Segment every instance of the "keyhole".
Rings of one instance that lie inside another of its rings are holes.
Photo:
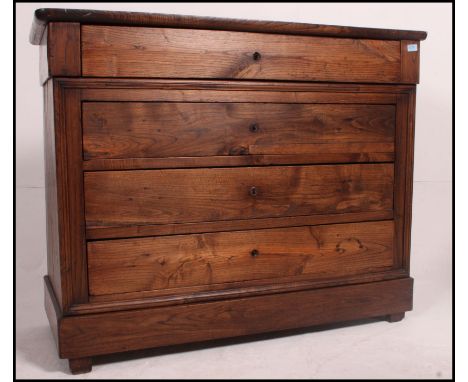
[[[254,133],[257,132],[258,132],[259,128],[259,125],[256,123],[254,123],[250,125],[249,130]]]

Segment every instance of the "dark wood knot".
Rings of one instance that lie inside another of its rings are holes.
[[[259,255],[259,251],[257,249],[253,249],[251,252],[251,256],[253,257],[257,257]]]
[[[244,147],[240,146],[242,147],[233,147],[229,149],[229,155],[248,155],[249,153],[249,149],[246,147]]]
[[[258,52],[254,52],[253,54],[253,58],[256,62],[257,61],[261,59],[261,54]]]

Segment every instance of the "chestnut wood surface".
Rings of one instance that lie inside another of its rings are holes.
[[[84,357],[80,358],[70,358],[69,361],[69,367],[72,374],[80,374],[90,372],[92,369],[92,359],[89,357]]]
[[[400,203],[400,223],[396,227],[394,245],[395,251],[394,268],[383,272],[365,273],[353,276],[318,279],[306,279],[300,276],[282,277],[277,278],[274,286],[269,279],[249,280],[201,286],[177,287],[178,294],[173,294],[174,289],[167,289],[89,296],[87,301],[65,306],[67,314],[77,315],[102,313],[106,315],[113,311],[125,311],[143,308],[153,309],[159,306],[185,305],[189,301],[209,301],[258,295],[263,296],[308,288],[327,288],[366,282],[373,284],[382,280],[408,276],[407,271],[400,266],[408,267],[409,244],[408,240],[409,230],[407,206],[408,195],[404,194],[405,203]],[[278,87],[272,83],[243,83],[237,85],[231,82],[189,81],[162,81],[79,79],[52,80],[57,87],[54,103],[59,106],[55,116],[59,121],[64,110],[80,110],[80,102],[98,101],[100,96],[109,100],[120,100],[128,95],[140,102],[145,100],[156,102],[161,88],[175,90],[184,86],[197,89],[205,88],[189,101],[194,101],[207,90],[221,92],[212,95],[213,99],[232,97],[233,89],[265,89],[254,94],[262,94]],[[402,193],[412,177],[407,176],[409,155],[405,140],[411,145],[414,126],[414,115],[410,110],[414,105],[414,87],[354,85],[290,84],[285,85],[285,91],[277,91],[274,96],[283,101],[277,94],[298,96],[297,89],[306,90],[314,89],[313,98],[326,103],[330,100],[337,100],[346,106],[355,101],[360,105],[369,100],[371,105],[379,104],[377,93],[352,93],[349,91],[378,91],[384,103],[395,106],[395,155],[398,159],[395,165],[395,198]],[[222,232],[243,229],[258,229],[299,225],[340,223],[393,218],[393,209],[362,212],[257,219],[195,223],[159,224],[104,227],[87,227],[86,233],[89,239],[110,238],[134,236],[168,235],[184,233]],[[253,163],[260,165],[268,164],[272,157],[284,157],[288,160],[310,158],[312,154],[282,155],[271,156],[250,154],[241,156],[227,156],[227,164],[231,166]],[[138,158],[122,159],[121,165],[133,170],[133,164],[149,165],[178,166],[184,163],[184,158]],[[224,157],[216,156],[209,162],[195,162],[192,166],[212,164]],[[70,126],[67,131],[77,124],[70,119],[66,119],[57,126]],[[66,267],[60,271],[65,280],[70,280],[70,271]],[[354,158],[371,161],[372,156],[359,153]],[[66,297],[74,302],[73,292],[64,288]],[[86,262],[81,262],[77,267],[87,274]],[[114,163],[119,159],[100,159],[106,163]],[[60,253],[60,264],[68,264],[62,259],[68,259]],[[225,86],[230,89],[230,95],[220,90]],[[84,171],[86,162],[93,164],[93,160],[81,161]],[[63,109],[63,99],[69,99],[67,106]],[[322,155],[324,161],[331,157],[329,153]],[[246,158],[247,162],[236,162],[237,158]],[[399,315],[394,311],[389,311],[384,315]],[[309,91],[299,97],[311,97]],[[186,157],[187,163],[195,157]],[[341,91],[333,94],[332,89]],[[83,355],[73,355],[73,359]],[[60,317],[51,320],[61,321]],[[110,165],[104,169],[113,169]],[[63,178],[59,178],[62,187]],[[173,93],[167,92],[169,98]],[[400,178],[406,180],[402,184]]]
[[[345,276],[388,269],[393,266],[393,221],[375,222],[243,231],[190,235],[88,242],[89,289],[91,295],[110,294],[208,284],[228,283],[238,281],[306,275],[316,279]]]
[[[83,193],[79,192],[70,193],[69,189],[83,190],[83,176],[81,156],[81,109],[79,99],[80,93],[78,89],[64,89],[50,79],[45,85],[45,116],[44,143],[46,152],[45,157],[45,175],[47,215],[47,254],[48,271],[52,285],[57,294],[58,300],[62,309],[66,311],[72,303],[87,302],[88,296],[88,288],[86,268],[86,256]]]
[[[401,42],[401,83],[419,83],[419,70],[420,50],[420,46],[419,41],[409,41],[405,40]]]
[[[285,104],[218,103],[157,103],[85,102],[82,107],[83,121],[83,159],[106,158],[133,158],[219,156],[254,154],[315,154],[372,153],[393,152],[395,129],[395,107],[391,105]]]
[[[271,90],[259,91],[264,87],[260,85],[257,89],[253,86],[238,86],[236,91],[214,87],[214,89],[184,89],[167,87],[163,85],[162,88],[146,88],[113,90],[102,88],[82,89],[82,99],[86,101],[95,101],[102,102],[107,101],[134,102],[203,102],[216,103],[220,102],[279,103],[298,104],[302,103],[333,104],[347,104],[351,103],[360,104],[395,104],[397,99],[396,95],[387,92],[375,93],[358,92],[354,93],[348,91],[344,92],[323,91],[315,92],[306,90],[292,91],[281,91],[277,88]],[[225,81],[219,81],[219,86],[225,83]],[[75,82],[63,81],[64,84]],[[260,90],[251,92],[246,90]],[[398,89],[395,93],[401,93]]]
[[[47,40],[49,75],[52,76],[63,76],[72,77],[81,75],[81,39],[80,24],[78,23],[71,23],[53,22],[48,24],[47,36]]]
[[[76,358],[174,344],[186,343],[266,332],[373,317],[380,317],[412,309],[412,278],[402,278],[393,280],[340,287],[317,289],[247,298],[231,299],[204,303],[190,304],[159,308],[152,308],[64,317],[60,323],[60,338],[59,353],[62,358]]]
[[[58,207],[58,194],[57,183],[58,179],[57,166],[56,141],[55,119],[54,106],[54,85],[52,79],[43,86],[44,96],[44,156],[45,178],[46,225],[47,261],[47,273],[60,305],[62,305],[62,291],[67,280],[62,280],[60,240],[59,214]],[[57,148],[61,148],[59,144]]]
[[[419,82],[420,41],[426,37],[426,32],[405,31],[139,13],[44,9],[36,11],[30,38],[33,43],[40,44],[41,78],[44,90],[48,271],[45,281],[45,309],[61,357],[68,358],[71,373],[90,372],[94,355],[259,333],[380,316],[391,322],[399,321],[412,306],[412,280],[409,276],[415,104],[415,84]]]
[[[370,28],[329,25],[313,24],[263,20],[250,20],[182,15],[138,12],[105,11],[99,10],[43,8],[35,10],[33,22],[30,33],[30,42],[38,45],[48,23],[52,21],[77,22],[85,24],[125,25],[159,27],[241,31],[300,35],[357,38],[397,40],[424,40],[428,34],[422,31]]]
[[[402,160],[401,165],[406,167],[402,170],[405,174],[405,182],[404,189],[399,191],[405,194],[404,210],[402,214],[403,218],[402,242],[401,258],[402,256],[402,266],[407,272],[409,275],[410,267],[411,237],[412,211],[413,191],[414,152],[415,128],[416,90],[414,87],[405,100],[407,103],[407,122],[404,126],[402,134],[406,134],[406,151],[404,160]]]
[[[188,223],[138,225],[118,227],[90,227],[86,229],[86,236],[88,240],[153,236],[185,234],[190,233],[199,233],[232,231],[281,227],[289,227],[311,225],[368,221],[387,220],[393,218],[393,210],[376,210],[378,211],[355,212],[331,214],[322,214],[299,216],[268,218],[246,219],[223,221]]]
[[[105,26],[83,25],[81,34],[82,48],[82,66],[83,76],[100,77],[148,77],[171,78],[221,78],[293,80],[312,81],[365,82],[380,83],[399,82],[401,74],[400,42],[396,41],[330,38],[249,33],[220,31]]]
[[[285,154],[251,154],[197,157],[140,158],[95,159],[91,159],[83,161],[83,169],[86,171],[93,171],[153,169],[221,167],[230,167],[282,165],[295,165],[345,163],[392,162],[396,159],[394,152],[349,152],[355,147],[348,145],[341,145],[328,145],[329,148],[342,149],[346,149],[348,152],[318,152],[310,153],[311,148],[310,145],[295,145],[291,149],[275,147],[271,149],[281,149]],[[380,147],[389,150],[392,144],[375,144],[372,148]],[[256,146],[251,146],[250,151],[256,150]],[[265,150],[265,146],[261,149]]]
[[[394,95],[409,92],[413,89],[415,85],[405,84],[325,83],[313,82],[272,81],[195,79],[161,79],[147,78],[143,79],[133,78],[55,78],[57,83],[66,88],[82,89],[83,100],[88,101],[92,100],[99,101],[109,100],[116,101],[124,101],[126,93],[151,94],[154,101],[159,100],[158,93],[162,90],[198,90],[202,91],[217,90],[222,94],[230,90],[232,95],[242,97],[245,92],[257,91],[252,95],[257,95],[261,92],[279,92],[279,96],[285,96],[284,100],[278,102],[287,102],[288,93],[292,92],[292,96],[309,94],[318,98],[311,102],[332,103],[333,96],[340,103],[347,101],[353,103],[387,103],[394,104],[396,99]],[[143,101],[151,101],[148,96],[141,99]],[[249,101],[257,102],[254,97],[250,97]],[[300,97],[295,103],[301,103]],[[327,97],[323,101],[321,97]],[[201,98],[196,102],[202,102]]]
[[[160,307],[207,301],[215,301],[230,298],[250,297],[277,293],[281,293],[311,289],[324,288],[360,284],[409,277],[408,273],[400,268],[368,273],[363,273],[352,276],[334,277],[319,279],[311,279],[308,275],[290,276],[276,278],[272,284],[271,279],[246,280],[238,282],[182,287],[175,289],[163,289],[90,296],[89,302],[75,305],[69,310],[68,315],[89,314],[152,307]]]
[[[339,213],[384,210],[391,210],[393,206],[393,175],[394,169],[392,164],[365,164],[359,165],[288,166],[200,169],[150,170],[92,172],[85,173],[84,182],[87,227],[94,227],[201,222],[278,217],[331,213]]]

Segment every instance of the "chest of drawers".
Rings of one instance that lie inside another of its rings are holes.
[[[419,78],[419,41],[425,39],[426,32],[390,30],[136,13],[45,9],[36,11],[30,42],[41,46],[41,83],[44,88],[48,271],[45,281],[45,309],[62,358],[68,358],[72,373],[91,371],[92,356],[161,346],[217,339],[374,317],[398,322],[412,306],[412,281],[409,270],[415,91]]]

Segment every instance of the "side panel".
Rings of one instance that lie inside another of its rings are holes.
[[[56,143],[55,126],[54,87],[53,80],[49,80],[44,86],[44,152],[45,174],[46,217],[47,255],[47,270],[51,285],[60,304],[62,301],[62,289],[66,283],[62,284],[60,261],[59,221],[58,211],[57,188]]]
[[[81,127],[81,115],[80,90],[64,88],[54,80],[50,80],[47,93],[50,100],[53,85],[54,109],[47,110],[46,117],[46,184],[48,227],[48,273],[61,308],[65,313],[73,303],[83,303],[88,301],[87,273],[84,216]]]

